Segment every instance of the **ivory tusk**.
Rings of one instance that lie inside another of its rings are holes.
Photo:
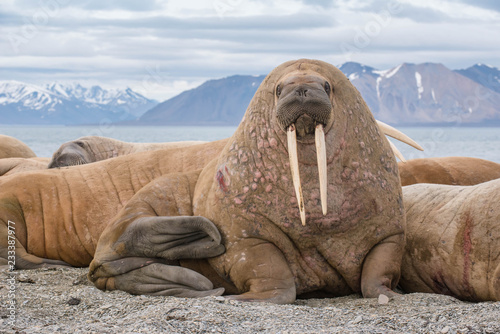
[[[397,157],[404,163],[406,163],[406,160],[402,154],[392,142],[388,140],[389,143],[392,150],[396,157]]]
[[[327,184],[328,186],[327,177],[327,171],[326,152],[325,135],[323,129],[323,125],[317,124],[315,132],[315,139],[317,155],[318,167],[319,177],[320,191],[322,211],[323,215],[327,215]]]
[[[296,132],[295,125],[293,124],[287,129],[288,150],[293,183],[295,190],[297,201],[299,208],[302,225],[306,226],[305,225],[306,221],[304,204],[298,165],[297,143],[296,136]]]
[[[422,147],[409,137],[400,131],[396,129],[389,125],[377,120],[377,124],[384,134],[407,144],[421,151],[425,150]]]

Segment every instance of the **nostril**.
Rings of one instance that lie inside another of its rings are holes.
[[[296,94],[301,97],[306,97],[307,95],[307,93],[308,89],[304,89],[300,88],[296,90]]]

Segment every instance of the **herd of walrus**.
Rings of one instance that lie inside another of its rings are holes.
[[[88,278],[101,290],[122,290],[130,293],[184,297],[224,296],[228,299],[292,304],[297,298],[341,296],[358,292],[365,297],[398,296],[393,290],[398,286],[405,292],[430,292],[450,295],[465,301],[500,301],[500,164],[476,158],[456,157],[416,159],[397,163],[395,155],[403,157],[384,135],[392,136],[418,148],[417,144],[400,132],[375,120],[359,93],[340,70],[322,61],[302,59],[281,64],[266,77],[252,99],[238,128],[231,138],[212,142],[190,142],[155,144],[134,144],[101,137],[85,137],[63,144],[51,158],[37,158],[30,148],[12,137],[0,135],[0,265],[18,269],[70,266],[89,266]]]

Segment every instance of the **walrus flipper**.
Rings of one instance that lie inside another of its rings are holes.
[[[199,172],[183,174],[173,174],[154,180],[139,191],[116,216],[100,237],[94,257],[90,265],[88,278],[99,288],[105,290],[119,289],[135,294],[169,295],[181,297],[202,297],[208,295],[221,295],[224,290],[218,289],[214,290],[211,282],[203,276],[191,270],[179,266],[178,260],[187,259],[199,259],[217,256],[224,253],[225,249],[221,242],[221,236],[216,226],[207,218],[192,216],[191,194],[197,179]]]
[[[295,279],[289,266],[282,252],[274,244],[255,238],[251,238],[241,240],[222,256],[216,259],[222,262],[230,263],[224,259],[231,258],[233,264],[223,269],[229,273],[231,281],[235,283],[236,288],[243,293],[237,295],[231,295],[226,297],[227,299],[251,302],[267,302],[279,304],[286,304],[293,303],[296,298],[296,288]]]
[[[17,238],[15,233],[16,231],[16,227],[14,223],[8,220],[5,222],[3,218],[0,218],[0,267],[7,266],[14,269],[29,269],[48,268],[71,267],[71,265],[63,261],[44,258],[28,253],[23,245]],[[21,217],[16,217],[15,221],[21,224]],[[6,210],[4,214],[8,215]]]
[[[112,290],[116,289],[125,291],[132,294],[141,295],[155,295],[172,296],[188,298],[198,298],[208,296],[221,296],[224,292],[224,288],[213,289],[213,284],[209,279],[198,273],[193,270],[173,265],[167,265],[160,263],[153,263],[118,276],[107,278],[99,278],[94,282],[97,287],[103,290]]]
[[[400,295],[392,290],[396,287],[400,277],[399,265],[404,251],[403,242],[404,238],[404,234],[396,234],[388,237],[374,247],[370,251],[365,259],[362,269],[361,284],[362,295],[366,298],[377,298],[381,293],[389,297],[395,297]]]
[[[134,294],[143,294],[185,297],[192,297],[217,296],[223,293],[225,289],[214,289],[210,280],[192,270],[180,267],[177,260],[206,258],[222,254],[224,250],[219,232],[212,222],[202,217],[182,216],[180,217],[142,217],[129,222],[118,240],[108,247],[109,235],[114,235],[112,230],[107,232],[97,249],[95,257],[90,266],[89,279],[94,282],[97,287],[103,290],[121,290]]]

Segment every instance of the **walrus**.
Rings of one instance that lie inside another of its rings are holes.
[[[187,141],[160,143],[131,143],[105,137],[97,136],[87,136],[63,144],[54,153],[49,163],[48,168],[54,168],[85,164],[134,153],[169,148],[184,147],[204,143],[204,141]]]
[[[398,164],[401,181],[402,186],[410,185],[418,183],[430,183],[454,185],[473,185],[500,178],[500,164],[490,161],[482,159],[469,157],[441,157],[437,158],[425,158],[408,160],[406,163],[399,162]]]
[[[419,184],[403,187],[404,200],[407,222],[407,243],[402,264],[402,275],[400,284],[405,292],[431,292],[450,295],[462,300],[471,301],[500,301],[500,178],[473,186],[459,186],[428,184]]]
[[[41,170],[46,169],[51,158],[36,157],[34,158],[8,158],[0,159],[0,176],[6,176],[14,174],[19,173],[30,171]]]
[[[332,150],[326,159],[329,179],[328,191],[340,194],[338,198],[328,204],[329,216],[322,218],[312,211],[307,213],[314,224],[306,225],[305,240],[315,238],[322,226],[331,218],[339,232],[339,245],[351,247],[341,235],[349,228],[349,219],[355,217],[353,224],[370,220],[374,216],[379,225],[370,225],[374,237],[356,239],[354,244],[364,244],[359,252],[352,251],[348,262],[340,261],[338,279],[342,282],[332,288],[337,295],[359,290],[362,284],[366,296],[377,295],[377,288],[385,291],[397,281],[397,272],[393,276],[372,278],[383,266],[371,263],[381,256],[385,258],[384,250],[401,247],[402,234],[404,223],[401,217],[400,191],[395,160],[385,139],[360,96],[341,73],[326,63],[310,61],[300,61],[283,65],[270,76],[254,99],[240,128],[245,129],[254,123],[254,130],[248,133],[252,147],[234,147],[235,140],[245,136],[240,129],[231,140],[224,140],[182,148],[168,149],[131,154],[86,165],[14,175],[0,181],[0,263],[8,264],[11,242],[15,243],[15,268],[22,269],[70,265],[75,266],[87,266],[94,256],[96,245],[111,218],[141,189],[150,182],[150,186],[165,184],[160,176],[182,171],[181,180],[195,180],[204,167],[212,170],[225,146],[225,157],[254,149],[261,157],[257,159],[271,166],[270,159],[280,158],[288,150],[277,142],[284,134],[275,121],[267,128],[271,117],[276,111],[274,92],[276,81],[285,71],[318,70],[332,80],[328,85],[338,85],[339,94],[323,92],[323,106],[319,110],[325,118],[326,142]],[[176,258],[193,259],[218,255],[225,250],[217,227],[209,220],[191,215],[177,217],[183,212],[183,202],[192,197],[181,186],[165,187],[183,198],[169,216],[170,224],[162,231],[162,224],[152,224],[149,232],[158,232],[140,248],[165,235],[171,244],[159,246],[175,260],[166,256],[149,261],[147,270],[152,270],[159,264],[180,262]],[[281,160],[279,172],[283,174],[279,180],[271,180],[274,170],[262,167],[261,175],[242,192],[256,191],[256,206],[268,192],[275,195],[271,181],[288,189],[284,197],[286,205],[284,216],[287,230],[300,215],[287,206],[294,205],[291,177],[287,175],[289,163]],[[176,295],[189,297],[222,293],[220,288],[211,289],[211,281],[194,271],[176,266],[162,269],[174,275],[175,284],[184,286]],[[302,162],[316,152],[304,130],[308,115],[296,116],[300,143],[297,160]],[[307,207],[319,201],[320,197],[312,187],[312,176],[305,175],[305,196]],[[371,200],[368,209],[350,199],[373,188],[377,188],[376,198]],[[231,189],[229,176],[225,169],[213,175],[222,189]],[[113,263],[121,270],[143,264],[144,257],[129,257],[122,267],[119,260]],[[306,260],[300,258],[291,266],[297,271],[297,265],[305,265],[311,255],[315,263],[320,254],[307,252]],[[313,275],[310,284],[316,280],[323,284],[314,272],[316,267],[301,273],[297,281],[302,282],[309,274]],[[16,223],[16,233],[7,244],[10,222]],[[395,215],[386,228],[382,215]],[[220,281],[218,273],[201,271],[206,275]],[[355,281],[343,282],[343,274],[354,276]],[[333,165],[343,173],[330,176]],[[354,235],[361,233],[366,228],[354,226]],[[318,164],[303,165],[311,173]],[[355,189],[340,186],[357,181]],[[374,282],[378,279],[383,279],[386,284],[383,288]],[[389,267],[399,270],[388,255]],[[387,196],[379,194],[379,186],[389,192]],[[101,274],[112,265],[108,264],[99,268]],[[361,263],[366,273],[361,284]],[[287,298],[279,297],[275,301],[291,300],[288,293]],[[289,89],[292,84],[288,82],[280,88]],[[394,200],[393,208],[385,203],[389,200]],[[120,234],[118,229],[109,229],[114,231],[111,236]],[[330,116],[323,115],[329,105]],[[334,272],[325,261],[324,268]],[[192,261],[198,265],[204,266],[205,262]],[[263,158],[260,150],[271,156]],[[243,165],[249,162],[241,157]],[[205,176],[207,186],[211,179]]]
[[[174,172],[200,169],[216,156],[226,144],[223,140],[187,147],[136,153],[85,165],[58,169],[47,169],[12,175],[0,179],[0,265],[11,265],[18,269],[31,269],[45,267],[72,266],[80,267],[89,265],[93,257],[98,239],[107,223],[138,190],[159,176]],[[15,233],[10,232],[9,226],[15,227]],[[9,252],[15,247],[15,255]],[[8,256],[15,256],[14,260]]]
[[[405,220],[397,164],[389,144],[359,93],[339,70],[331,65],[320,61],[302,59],[285,63],[274,69],[261,84],[250,104],[241,123],[220,154],[200,171],[166,175],[143,187],[112,220],[101,236],[88,275],[98,288],[106,290],[118,289],[138,294],[177,295],[179,289],[203,290],[200,285],[191,285],[184,277],[187,267],[208,278],[216,289],[224,288],[228,299],[290,303],[298,296],[314,293],[325,296],[338,296],[359,292],[365,297],[394,296],[393,289],[399,280],[401,259],[404,246]],[[220,243],[225,247],[225,253],[214,257],[210,254],[195,261],[184,255],[182,241],[204,240],[209,250]],[[177,229],[192,223],[193,216],[207,221],[197,223],[199,227],[211,221],[221,234],[191,232],[178,237]]]
[[[13,158],[17,157],[22,158],[29,158],[36,157],[36,154],[25,144],[21,141],[13,137],[4,135],[0,135],[0,159],[7,158]]]

